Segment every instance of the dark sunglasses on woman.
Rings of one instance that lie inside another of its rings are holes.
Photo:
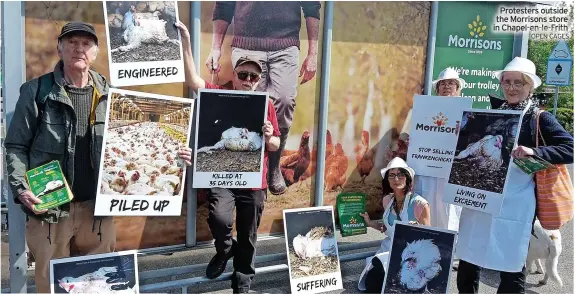
[[[248,76],[250,79],[250,81],[256,82],[259,81],[260,77],[260,75],[255,73],[245,71],[236,72],[239,79],[243,81],[247,80]]]

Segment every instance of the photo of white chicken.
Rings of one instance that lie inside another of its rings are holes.
[[[440,265],[441,257],[439,249],[433,242],[432,240],[424,239],[407,244],[406,248],[403,250],[401,258],[401,270],[399,274],[400,284],[411,291],[423,289],[429,281],[438,276],[442,269]]]
[[[56,190],[64,186],[64,182],[61,180],[52,180],[54,181],[49,181],[46,185],[44,190],[37,195],[37,197],[39,197]]]
[[[201,148],[196,152],[200,153],[204,152],[208,154],[212,154],[213,150],[220,150],[224,149],[232,151],[257,151],[261,149],[263,141],[262,136],[255,132],[250,132],[245,128],[231,127],[222,133],[221,140],[217,142],[214,146],[206,146]]]
[[[136,294],[135,289],[129,288],[121,290],[113,290],[114,286],[127,285],[128,281],[123,282],[111,283],[106,282],[110,278],[105,274],[118,273],[118,267],[100,267],[97,271],[88,273],[78,277],[72,277],[70,276],[64,277],[58,280],[58,285],[68,293],[73,294],[87,293],[96,294]]]
[[[329,228],[323,227],[315,227],[303,236],[299,234],[294,238],[292,242],[294,250],[297,256],[303,259],[309,259],[315,257],[336,256],[336,250],[337,242],[333,233]]]
[[[186,147],[188,126],[190,119],[190,106],[183,103],[138,97],[120,97],[114,94],[112,101],[112,108],[105,139],[103,171],[100,183],[101,194],[108,195],[152,195],[175,196],[182,192],[182,184],[185,164],[177,155],[178,150]]]
[[[476,142],[471,144],[464,150],[454,157],[455,160],[459,160],[466,159],[475,162],[479,168],[487,169],[491,171],[499,169],[503,163],[502,152],[502,147],[503,137],[500,135],[488,135]]]

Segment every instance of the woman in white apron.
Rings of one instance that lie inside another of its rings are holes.
[[[383,227],[371,221],[367,213],[361,214],[368,225],[385,233],[386,237],[382,242],[375,256],[366,259],[366,265],[360,277],[358,284],[358,289],[362,291],[381,293],[385,272],[389,258],[389,252],[391,248],[394,229],[394,224],[396,220],[405,221],[412,223],[418,223],[424,225],[430,225],[430,215],[428,203],[424,198],[412,192],[412,180],[415,173],[413,169],[407,166],[403,159],[397,157],[390,161],[387,167],[381,170],[383,191],[384,197],[382,202],[384,207],[383,222]]]
[[[481,268],[499,271],[501,280],[498,286],[498,293],[525,293],[526,261],[536,206],[535,185],[533,177],[523,172],[512,162],[509,168],[509,175],[499,216],[464,208],[461,214],[458,239],[456,248],[460,261],[457,277],[457,286],[460,293],[478,293],[480,272]],[[506,101],[497,109],[510,110],[523,110],[524,117],[521,123],[519,137],[510,156],[520,158],[536,155],[553,164],[564,164],[573,163],[573,138],[557,121],[554,116],[544,111],[540,116],[540,126],[541,136],[548,145],[535,148],[535,130],[530,126],[535,112],[535,103],[530,98],[535,88],[542,84],[539,76],[537,78],[535,64],[526,58],[516,57],[501,71],[496,71],[496,76],[500,81]]]

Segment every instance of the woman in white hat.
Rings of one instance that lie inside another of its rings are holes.
[[[484,268],[499,271],[501,280],[498,289],[498,293],[525,293],[526,261],[536,206],[535,185],[533,176],[526,174],[511,162],[508,172],[509,176],[499,216],[462,208],[456,252],[460,260],[457,277],[457,285],[460,293],[478,293],[480,269]],[[496,72],[506,101],[497,109],[520,110],[524,112],[524,117],[521,123],[517,146],[513,149],[511,156],[519,158],[536,155],[553,164],[564,164],[573,163],[573,138],[549,112],[540,113],[540,135],[547,145],[535,148],[535,115],[538,109],[531,97],[535,88],[541,85],[541,80],[536,74],[535,65],[528,59],[516,57],[502,70]]]
[[[430,226],[430,213],[427,201],[422,197],[412,192],[412,185],[415,172],[412,168],[408,167],[405,161],[398,157],[396,157],[388,163],[387,167],[381,170],[383,194],[384,196],[382,201],[384,210],[382,221],[383,221],[383,226],[371,220],[367,213],[361,214],[368,226],[385,233],[386,235],[374,257],[370,257],[366,259],[366,265],[360,277],[358,284],[359,290],[371,293],[375,292],[380,293],[382,288],[386,265],[389,258],[389,253],[393,236],[395,220],[404,221]]]

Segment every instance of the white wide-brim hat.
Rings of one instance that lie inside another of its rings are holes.
[[[385,176],[388,170],[396,168],[400,168],[406,170],[409,174],[412,180],[414,179],[415,171],[407,165],[405,161],[402,158],[398,157],[394,157],[388,164],[385,168],[381,169],[381,174],[382,178],[385,178]]]
[[[459,77],[459,73],[454,69],[450,67],[449,67],[440,72],[440,73],[437,80],[432,81],[433,88],[436,88],[437,83],[443,80],[447,80],[452,79],[456,80],[459,84],[459,88],[462,89],[464,88],[466,84],[465,80]]]
[[[495,75],[500,82],[501,80],[501,76],[503,72],[520,72],[524,74],[530,78],[533,82],[534,88],[539,87],[542,83],[541,79],[536,75],[536,67],[534,63],[530,60],[525,58],[519,57],[515,57],[512,61],[507,64],[503,70],[499,70],[494,72]]]

